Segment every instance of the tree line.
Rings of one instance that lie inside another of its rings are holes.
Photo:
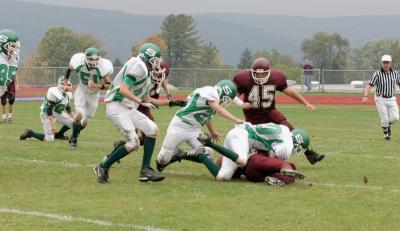
[[[192,16],[183,14],[171,14],[164,19],[160,27],[160,32],[152,34],[138,42],[132,45],[131,55],[135,56],[140,45],[147,42],[152,42],[159,46],[163,54],[172,68],[230,68],[245,69],[250,67],[254,58],[262,56],[269,59],[273,68],[280,69],[293,74],[293,79],[298,78],[301,72],[301,65],[288,54],[282,54],[276,49],[269,50],[261,49],[253,52],[246,47],[238,58],[238,64],[234,66],[226,65],[221,57],[218,47],[211,42],[203,40],[199,34],[195,20]],[[391,54],[394,60],[400,59],[400,45],[398,40],[392,39],[385,39],[369,42],[362,47],[350,49],[349,41],[338,33],[318,32],[311,37],[303,40],[301,44],[301,49],[304,59],[308,59],[313,63],[314,67],[334,70],[351,69],[363,69],[372,70],[379,67],[379,57],[384,54]],[[36,49],[27,60],[25,66],[56,67],[62,67],[68,65],[70,57],[75,53],[82,52],[88,47],[94,46],[100,49],[101,55],[106,57],[107,53],[100,41],[89,33],[78,34],[64,27],[49,28],[39,43]],[[116,67],[121,66],[124,62],[118,58],[113,62]],[[396,61],[394,61],[394,67],[397,68]],[[43,70],[32,70],[38,72]]]

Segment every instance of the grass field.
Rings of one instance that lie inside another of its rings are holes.
[[[39,115],[39,103],[17,103],[15,123],[0,126],[0,230],[398,230],[400,213],[400,153],[400,126],[394,126],[392,130],[393,139],[389,142],[383,140],[377,112],[374,106],[354,105],[341,106],[335,105],[318,105],[316,113],[311,113],[298,105],[280,105],[279,109],[298,127],[307,130],[312,136],[311,144],[312,148],[327,155],[321,163],[311,166],[303,156],[296,156],[291,159],[305,175],[305,179],[285,188],[273,188],[266,185],[239,181],[217,183],[203,166],[187,162],[178,163],[167,167],[164,171],[168,178],[158,183],[142,183],[137,180],[141,163],[142,149],[126,157],[121,164],[114,165],[110,172],[111,185],[99,185],[90,169],[112,150],[112,142],[122,137],[105,117],[105,105],[101,104],[94,120],[81,134],[78,150],[71,153],[68,143],[59,141],[48,143],[35,140],[19,141],[18,136],[28,127],[41,131]],[[153,166],[168,124],[176,109],[164,108],[153,112],[161,130],[152,162]],[[225,134],[233,125],[217,116],[214,123],[221,134]],[[234,114],[241,116],[241,111],[236,108],[230,108]],[[362,181],[365,174],[369,179],[367,185]]]

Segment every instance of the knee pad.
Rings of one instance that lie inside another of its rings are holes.
[[[148,137],[155,138],[156,138],[159,132],[159,130],[158,126],[154,124],[156,126],[152,126],[150,129],[149,133],[145,135]]]
[[[171,150],[166,149],[168,148],[162,147],[157,157],[157,162],[162,165],[165,165],[169,163],[173,155],[173,151]]]
[[[76,112],[73,122],[76,123],[80,123],[82,119],[82,113],[78,111],[79,112]]]
[[[140,141],[137,135],[135,134],[137,133],[131,134],[133,133],[129,134],[128,135],[128,139],[125,144],[125,145],[128,150],[126,151],[130,152],[135,150],[138,149],[139,145],[140,145]]]
[[[45,135],[44,140],[45,141],[50,141],[48,142],[54,141],[54,134],[52,135]]]

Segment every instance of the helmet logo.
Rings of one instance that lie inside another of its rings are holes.
[[[300,144],[304,143],[304,140],[302,136],[300,135],[302,134],[298,134],[294,136],[294,137],[296,141],[296,143]]]
[[[7,42],[8,38],[6,35],[0,35],[0,42],[4,42],[2,43]]]
[[[147,48],[145,52],[144,53],[151,57],[152,57],[156,56],[157,52],[154,50],[150,48]]]
[[[232,89],[230,88],[226,85],[224,86],[223,87],[222,85],[221,90],[224,94],[229,95],[232,93]]]

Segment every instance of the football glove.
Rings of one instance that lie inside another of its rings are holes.
[[[154,109],[158,109],[158,106],[152,103],[144,102],[143,101],[140,105],[147,108]]]
[[[171,94],[167,94],[167,98],[169,101],[173,101],[173,98]]]
[[[173,101],[169,101],[169,106],[171,107],[176,106],[185,107],[187,103],[187,101],[185,100],[171,100]]]

